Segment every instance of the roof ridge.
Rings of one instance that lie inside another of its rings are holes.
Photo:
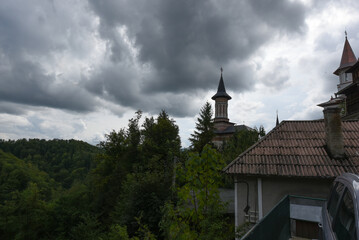
[[[317,122],[324,121],[324,119],[316,119],[312,120],[282,120],[282,122]]]

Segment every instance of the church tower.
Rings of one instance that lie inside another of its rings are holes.
[[[341,60],[340,65],[336,71],[333,73],[338,76],[339,76],[339,84],[337,85],[338,91],[339,91],[351,84],[353,80],[352,77],[352,73],[348,73],[347,70],[354,65],[357,61],[357,59],[351,47],[347,38],[347,34],[345,31],[345,41]]]
[[[229,122],[228,113],[228,100],[232,99],[231,98],[226,92],[222,74],[223,73],[223,69],[221,67],[221,75],[219,83],[217,92],[212,98],[214,101],[215,99],[215,115],[214,122]]]
[[[217,92],[212,98],[215,102],[215,107],[214,130],[214,139],[213,137],[212,142],[216,147],[220,148],[223,146],[223,142],[227,140],[232,137],[235,132],[244,131],[253,131],[253,129],[245,125],[237,125],[234,123],[229,121],[228,114],[228,102],[232,97],[226,93],[225,87],[223,79],[223,70],[221,67],[221,75],[218,87]]]
[[[340,82],[338,85],[338,91],[335,95],[344,99],[342,109],[341,115],[342,119],[347,120],[359,120],[359,64],[349,43],[346,35],[345,42],[341,62],[339,68],[333,73],[339,76]]]
[[[214,130],[215,136],[212,140],[212,143],[218,147],[221,147],[224,141],[229,138],[234,134],[235,130],[235,124],[229,121],[228,114],[228,101],[232,98],[226,92],[224,83],[223,78],[223,70],[221,67],[221,75],[219,83],[217,92],[212,98],[215,102],[215,107]]]

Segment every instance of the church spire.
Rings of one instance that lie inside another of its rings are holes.
[[[276,114],[276,126],[280,125],[279,124],[278,111],[277,109]]]
[[[346,71],[354,65],[357,61],[356,57],[353,51],[347,38],[347,33],[345,30],[345,41],[344,45],[341,59],[340,64],[338,68],[334,73],[335,75],[339,76],[339,84],[337,85],[338,91],[342,90],[343,89],[352,83],[352,73]]]
[[[232,99],[231,98],[226,92],[224,83],[223,78],[223,70],[221,67],[221,75],[219,83],[217,92],[212,98],[214,101],[215,99],[215,116],[214,121],[217,122],[229,122],[228,115],[228,100]]]
[[[345,30],[345,41],[343,49],[342,56],[341,60],[340,65],[336,71],[335,70],[334,74],[339,75],[341,70],[345,68],[353,66],[357,61],[357,59],[355,55],[347,38],[347,33]]]
[[[222,74],[223,73],[223,69],[221,66],[221,75],[219,83],[217,93],[211,98],[214,100],[219,97],[223,97],[228,99],[229,101],[231,98],[226,92]]]

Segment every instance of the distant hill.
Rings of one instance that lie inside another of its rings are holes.
[[[30,163],[26,163],[26,162],[16,157],[10,153],[6,153],[0,150],[0,204],[7,200],[14,199],[15,195],[25,190],[28,186],[30,182],[37,185],[37,186],[41,191],[43,195],[47,197],[51,197],[51,192],[52,188],[57,187],[55,181],[50,178],[47,173],[39,170],[34,166]]]
[[[72,184],[75,180],[83,180],[87,175],[89,171],[93,166],[93,161],[96,154],[100,152],[99,148],[82,141],[74,140],[62,140],[56,139],[52,140],[36,139],[4,140],[0,140],[0,148],[4,153],[10,153],[20,159],[24,160],[25,163],[34,165],[40,170],[45,172],[52,178],[59,183],[65,188],[70,188]]]

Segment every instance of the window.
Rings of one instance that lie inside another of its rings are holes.
[[[343,192],[344,188],[344,186],[342,183],[338,182],[337,182],[332,189],[331,194],[331,196],[328,202],[328,206],[327,207],[329,214],[330,219],[332,223],[332,221],[335,216],[337,205],[340,197]]]
[[[334,231],[336,235],[338,240],[356,240],[355,218],[353,201],[349,191],[347,189],[344,194],[343,199],[340,204],[337,216],[334,225]]]

